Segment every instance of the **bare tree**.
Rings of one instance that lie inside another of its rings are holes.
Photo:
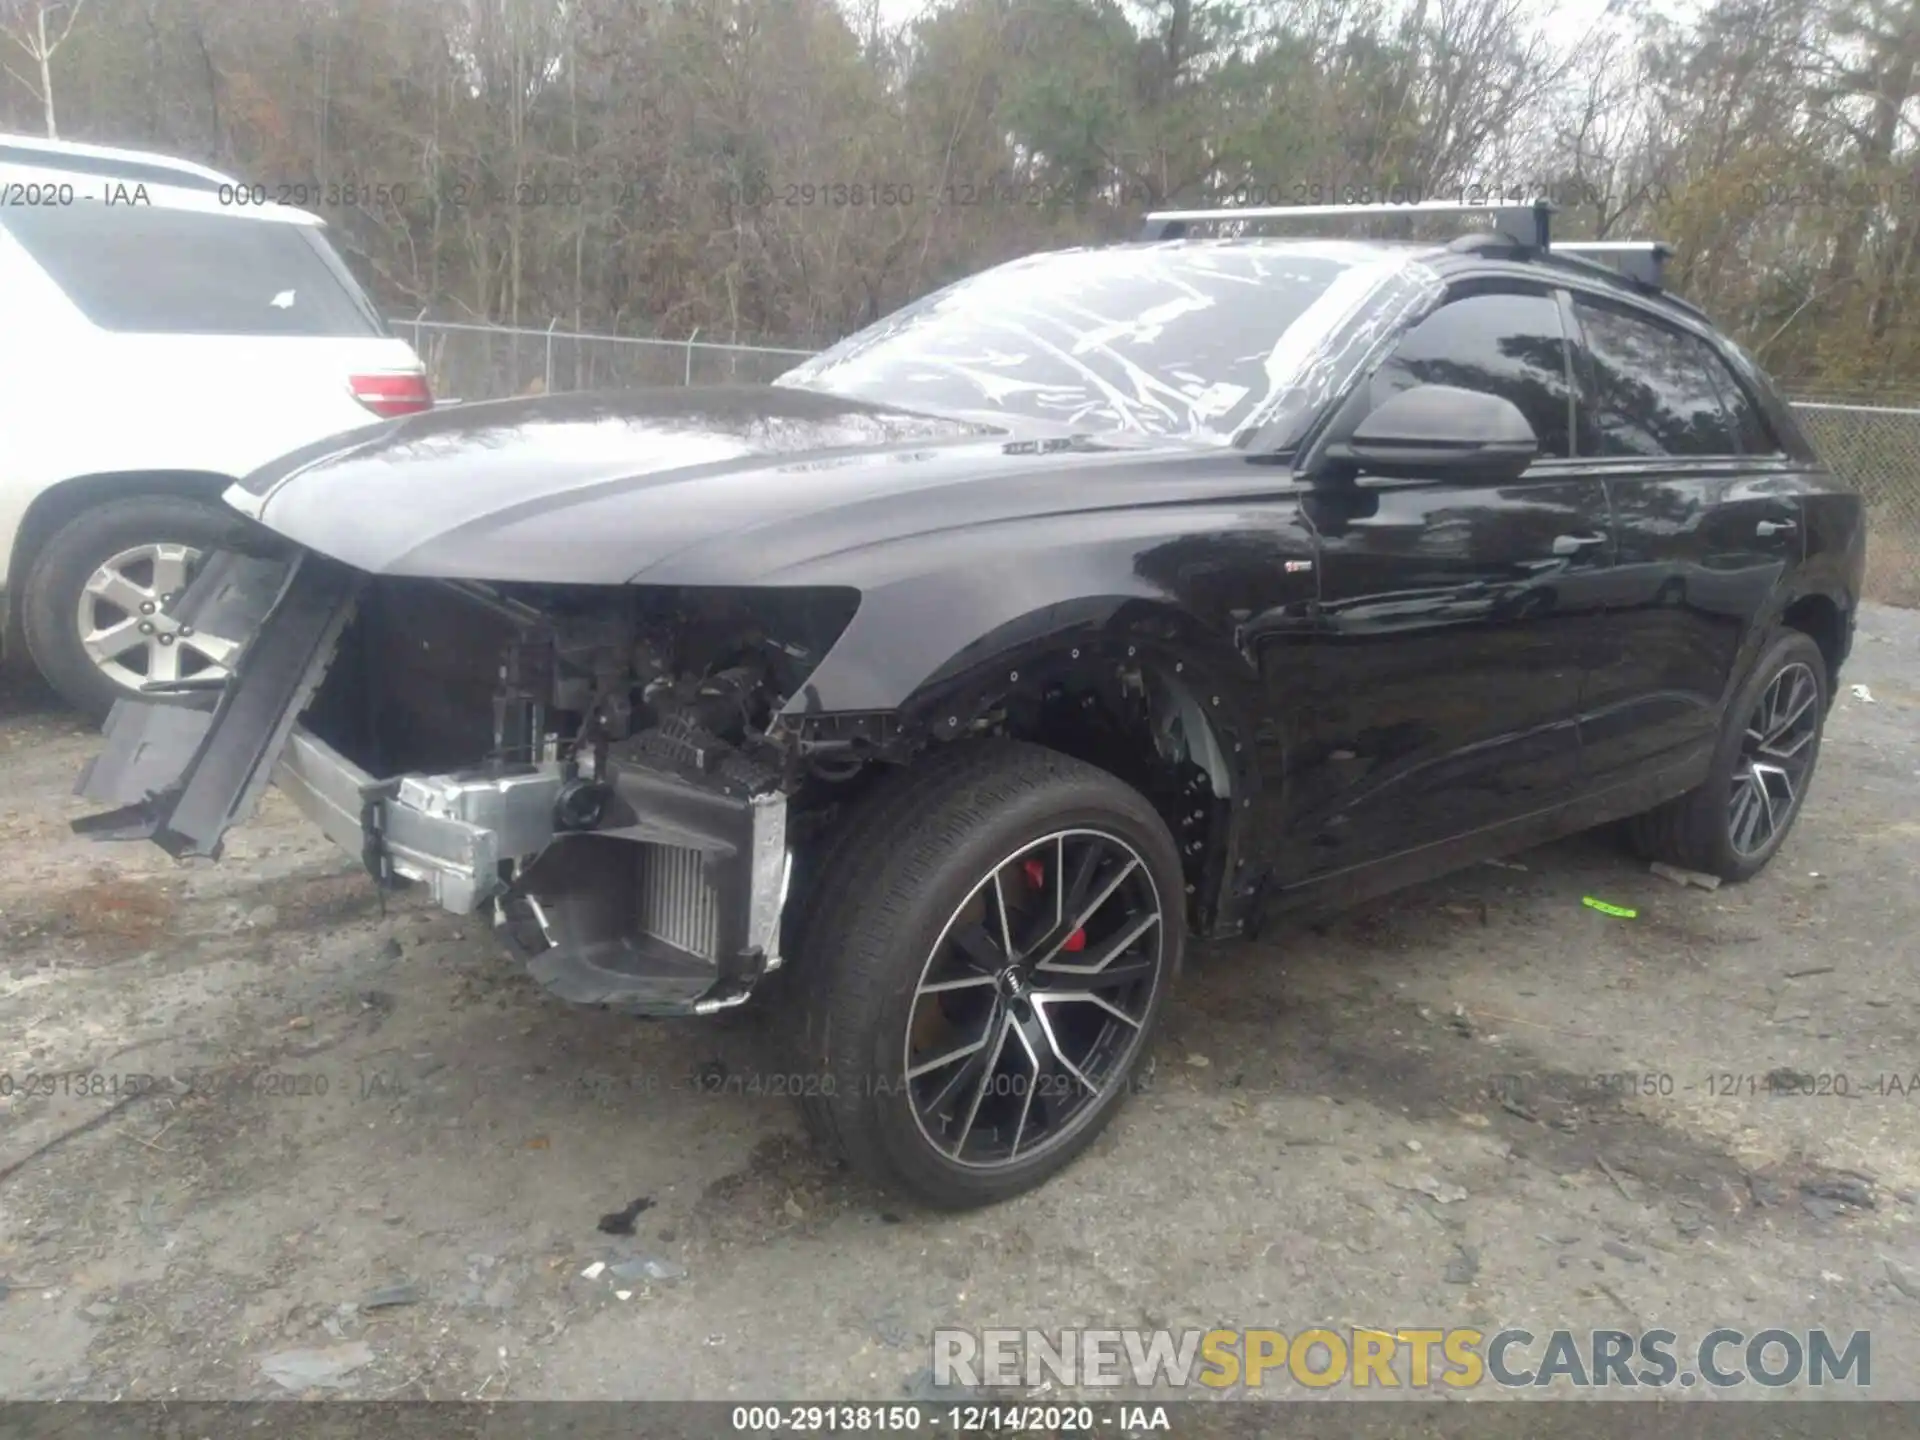
[[[7,6],[4,33],[32,62],[34,73],[30,76],[21,74],[10,65],[5,66],[7,72],[27,87],[41,102],[46,135],[50,139],[58,139],[54,90],[51,67],[53,57],[67,40],[86,0],[12,0]]]

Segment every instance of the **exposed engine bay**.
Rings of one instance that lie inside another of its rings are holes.
[[[777,784],[793,756],[765,739],[770,723],[850,618],[858,600],[853,591],[707,590],[511,585],[381,578],[364,585],[334,662],[309,711],[308,727],[374,772],[558,763],[590,786],[618,753],[675,754],[697,768],[733,767],[743,784]]]
[[[853,615],[853,591],[656,590],[634,587],[500,586],[383,577],[366,583],[304,722],[309,736],[370,777],[402,776],[370,819],[390,832],[363,838],[377,880],[423,880],[446,908],[488,908],[539,979],[567,999],[647,1008],[718,1007],[744,997],[762,973],[780,964],[779,923],[791,866],[788,801],[808,780],[809,758],[774,726],[779,712]],[[407,812],[461,822],[490,837],[455,874],[410,851]],[[284,768],[296,796],[303,761],[316,750],[298,740]]]

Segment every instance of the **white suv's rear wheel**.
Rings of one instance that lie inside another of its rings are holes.
[[[55,532],[28,569],[21,620],[27,648],[44,677],[72,704],[97,720],[123,695],[138,694],[147,682],[222,677],[244,637],[206,634],[180,622],[171,611],[202,558],[230,526],[230,517],[212,506],[184,497],[149,494],[116,501],[83,512]]]

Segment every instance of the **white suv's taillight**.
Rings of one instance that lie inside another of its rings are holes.
[[[423,372],[418,371],[359,374],[350,377],[349,386],[354,398],[367,409],[384,418],[393,418],[432,409],[433,397]]]

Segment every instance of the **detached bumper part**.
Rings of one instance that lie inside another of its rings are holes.
[[[361,857],[384,884],[397,879],[421,883],[444,909],[466,914],[490,904],[497,930],[542,985],[563,999],[650,1015],[706,1014],[745,1001],[758,979],[780,965],[779,932],[789,872],[783,794],[751,794],[718,780],[629,763],[610,765],[604,817],[598,830],[562,831],[555,820],[566,779],[558,765],[531,766],[501,775],[478,771],[380,781],[303,728],[295,729],[275,771],[275,784],[340,847]]]
[[[189,586],[182,608],[198,615],[205,606],[246,617],[270,606],[239,662],[245,678],[225,686],[210,712],[127,699],[117,702],[106,724],[107,747],[83,771],[75,793],[120,808],[74,822],[75,832],[110,839],[151,839],[177,857],[218,857],[225,831],[246,817],[269,781],[274,762],[323,677],[353,608],[361,577],[345,567],[310,554],[294,565],[222,553]]]

